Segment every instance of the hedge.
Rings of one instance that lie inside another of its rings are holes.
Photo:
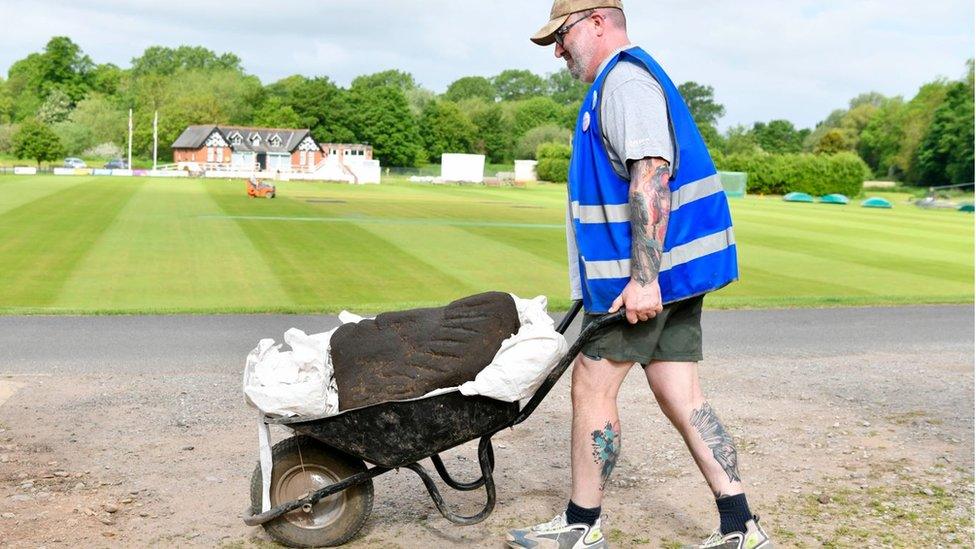
[[[566,183],[568,180],[568,175],[571,152],[571,146],[559,143],[543,143],[538,146],[535,157],[539,160],[536,169],[539,180],[557,183]]]
[[[767,154],[715,155],[716,168],[723,171],[747,172],[749,176],[747,190],[750,194],[786,194],[790,192],[803,192],[815,196],[837,193],[852,197],[859,195],[862,191],[864,182],[870,175],[870,169],[858,155],[848,152],[829,155],[797,154]]]

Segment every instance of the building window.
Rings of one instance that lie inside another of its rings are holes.
[[[300,153],[300,160],[299,165],[303,165],[307,163],[307,153],[305,150],[301,150]]]
[[[259,135],[256,134],[251,137],[250,142],[252,146],[256,147],[260,145],[261,140]]]
[[[270,138],[269,142],[271,146],[276,147],[280,147],[281,145],[281,139],[278,135],[274,135],[274,136]]]
[[[222,163],[224,154],[223,156],[224,149],[222,147],[216,149],[216,160],[218,163]]]
[[[207,162],[213,162],[214,160],[214,148],[208,146],[207,151]]]

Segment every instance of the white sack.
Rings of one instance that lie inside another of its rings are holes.
[[[281,345],[274,345],[273,339],[263,339],[247,358],[244,376],[244,386],[245,400],[266,414],[278,416],[313,416],[338,413],[338,394],[333,375],[333,367],[329,358],[329,343],[334,330],[325,333],[309,335],[293,327],[284,334],[284,342],[293,350],[280,352]]]
[[[525,400],[531,397],[567,351],[569,346],[564,337],[554,329],[553,321],[546,312],[547,301],[545,296],[539,296],[531,300],[521,299],[513,295],[522,326],[517,333],[504,341],[491,364],[481,371],[474,380],[460,385],[460,392],[467,396],[478,395],[509,402]]]
[[[284,352],[270,339],[263,339],[248,357],[244,377],[244,390],[247,401],[269,416],[315,416],[334,415],[338,413],[338,394],[330,357],[330,339],[335,330],[321,334],[309,335],[293,327],[285,335],[285,341],[293,350]],[[531,299],[522,299],[512,295],[519,317],[521,327],[518,332],[504,341],[490,364],[479,373],[474,380],[460,386],[459,391],[466,396],[480,395],[508,402],[523,401],[531,397],[569,348],[565,338],[554,329],[554,323],[546,311],[547,301],[545,295]],[[362,317],[343,311],[339,316],[341,323],[360,322]],[[424,396],[447,392],[459,388],[443,388]]]

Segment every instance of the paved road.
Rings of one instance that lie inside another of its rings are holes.
[[[267,547],[265,532],[242,524],[237,516],[249,500],[249,479],[256,458],[255,413],[243,403],[240,386],[244,357],[262,336],[279,338],[293,325],[314,333],[338,325],[335,316],[254,316],[114,317],[0,317],[0,515],[0,546],[104,546]],[[865,527],[904,532],[908,544],[960,545],[955,532],[971,532],[973,451],[973,306],[707,312],[703,386],[740,445],[743,471],[750,481],[750,502],[772,525],[798,532],[815,531],[837,536],[839,546],[859,546],[840,532],[861,532]],[[506,528],[547,519],[565,502],[568,488],[569,376],[564,377],[526,423],[495,436],[499,501],[493,516],[480,525],[459,529],[438,516],[416,478],[405,474],[378,477],[374,513],[351,547],[496,547]],[[627,439],[606,501],[617,546],[657,546],[696,539],[714,525],[714,504],[682,444],[656,406],[639,368],[627,376],[618,399]],[[860,518],[870,502],[849,491],[852,486],[904,508],[920,509],[920,521],[890,523],[890,515],[873,523]],[[470,443],[444,453],[446,461],[465,478],[472,478],[477,444]],[[810,515],[809,496],[820,493],[851,493],[850,507],[824,507],[824,515]],[[470,513],[480,509],[479,494],[449,494],[449,501]],[[940,498],[936,510],[924,497],[926,487]],[[109,516],[108,504],[123,508]],[[792,546],[784,532],[780,545]]]
[[[248,315],[226,316],[0,317],[0,373],[25,374],[48,373],[68,374],[113,373],[224,373],[241,371],[244,357],[260,338],[273,337],[280,341],[284,331],[294,326],[313,334],[339,325],[335,316]],[[867,352],[971,351],[974,343],[974,307],[968,306],[915,307],[753,311],[714,311],[704,314],[705,350],[708,358],[730,358],[791,356],[798,357],[828,357]],[[574,338],[578,330],[578,320],[567,335]]]

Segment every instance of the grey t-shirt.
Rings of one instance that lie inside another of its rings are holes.
[[[662,87],[652,75],[641,65],[627,61],[619,61],[604,80],[600,111],[600,120],[603,140],[615,172],[626,180],[630,179],[627,163],[649,157],[660,157],[673,164],[674,151],[666,101]],[[617,50],[601,64],[597,74],[601,73],[617,53],[634,46],[628,46]]]
[[[640,65],[627,61],[619,61],[605,79],[600,101],[600,122],[603,142],[614,170],[619,176],[630,181],[628,162],[650,157],[661,157],[673,165],[674,149],[665,96],[662,87],[652,75]],[[578,256],[570,208],[567,217],[567,235],[571,299],[581,299],[582,295],[579,273]],[[619,52],[634,46],[629,45],[612,52],[599,67],[596,74],[600,74]]]

